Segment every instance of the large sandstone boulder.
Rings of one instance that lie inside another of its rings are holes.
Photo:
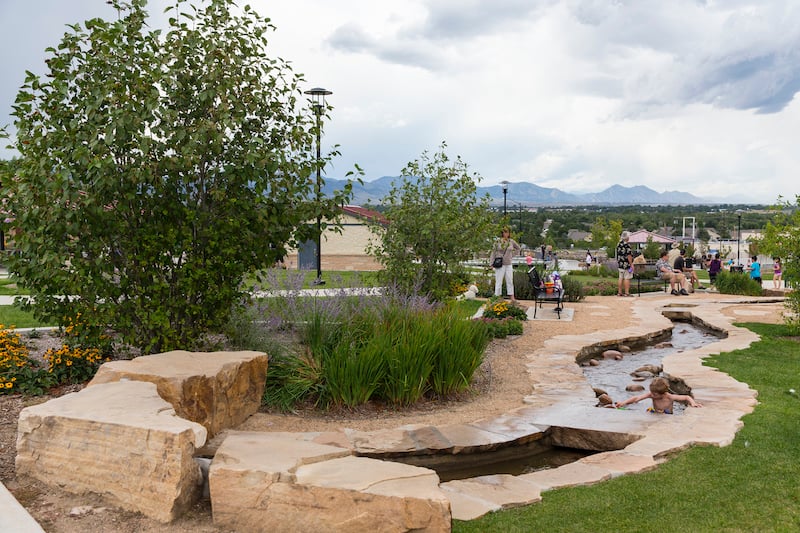
[[[102,365],[89,385],[112,382],[126,379],[151,382],[157,385],[158,393],[173,406],[179,416],[203,425],[212,437],[224,429],[237,426],[259,409],[265,385],[268,357],[264,353],[251,351],[229,352],[199,352],[173,351],[160,354],[139,357],[132,360],[108,362]]]
[[[203,426],[177,417],[172,406],[162,399],[152,383],[126,381],[118,383],[101,384],[24,409],[19,415],[16,464],[17,474],[33,477],[47,484],[74,493],[98,493],[114,505],[144,514],[161,522],[169,522],[183,513],[196,501],[202,488],[202,477],[199,466],[193,459],[195,449],[205,443],[207,432]]]
[[[351,456],[349,450],[265,433],[232,432],[226,439],[217,452],[210,468],[209,479],[214,524],[226,529],[242,533],[268,531],[272,532],[321,531],[356,533],[363,532],[450,531],[450,502],[438,487],[439,478],[432,470],[403,464]]]

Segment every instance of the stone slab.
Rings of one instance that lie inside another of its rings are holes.
[[[517,477],[541,487],[542,491],[593,484],[610,479],[612,475],[607,469],[596,466],[576,462],[561,466],[555,469],[541,470],[533,473],[523,474]]]
[[[262,433],[231,433],[219,449],[211,465],[209,480],[214,522],[217,526],[244,533],[252,531],[333,531],[350,532],[397,531],[450,531],[450,503],[438,486],[438,475],[428,469],[397,463],[347,455],[349,451],[342,448]]]
[[[268,357],[262,352],[247,351],[231,352],[202,352],[173,351],[165,353],[139,357],[131,360],[109,362],[102,364],[89,386],[125,379],[155,383],[161,396],[172,405],[179,416],[203,425],[212,437],[224,429],[236,427],[259,409],[266,380]]]
[[[4,484],[0,482],[0,530],[4,533],[45,533],[41,527],[26,510],[7,489]]]
[[[19,414],[16,465],[18,475],[26,475],[73,493],[98,493],[117,506],[142,513],[161,522],[169,522],[181,514],[196,501],[202,488],[202,473],[193,459],[194,451],[206,441],[206,430],[201,425],[179,418],[171,406],[159,396],[155,384],[142,382],[120,382],[97,385],[25,409]]]
[[[455,480],[444,483],[440,486],[450,498],[453,518],[461,520],[469,520],[491,511],[525,505],[541,501],[541,488],[537,485],[515,476],[503,474],[484,476],[462,480]]]

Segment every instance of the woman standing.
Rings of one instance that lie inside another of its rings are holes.
[[[513,279],[513,267],[512,260],[514,256],[519,254],[521,248],[519,244],[510,237],[510,230],[507,226],[502,228],[501,234],[499,238],[495,240],[489,260],[495,269],[495,296],[501,296],[503,279],[505,279],[506,286],[506,290],[512,302],[515,302]],[[502,265],[495,266],[495,259],[501,258]]]

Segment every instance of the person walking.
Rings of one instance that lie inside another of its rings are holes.
[[[630,233],[627,231],[622,231],[616,250],[616,255],[618,263],[618,296],[630,297],[630,281],[633,276],[633,269],[632,264],[633,262],[632,251],[629,244]]]
[[[776,257],[774,260],[773,269],[773,288],[777,289],[781,288],[782,272],[782,267],[780,258]]]
[[[756,256],[752,256],[750,265],[748,267],[751,279],[752,279],[762,285],[761,265]]]
[[[506,284],[506,290],[512,302],[516,301],[514,293],[513,274],[513,257],[519,254],[521,249],[520,245],[510,237],[510,228],[506,225],[501,231],[500,237],[495,240],[489,259],[490,263],[495,268],[495,296],[502,296],[502,284],[504,279]]]

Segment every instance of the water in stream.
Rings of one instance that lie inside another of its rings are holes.
[[[590,366],[584,367],[584,374],[592,387],[603,390],[616,402],[648,391],[651,379],[647,378],[643,381],[635,381],[631,373],[645,365],[657,365],[661,367],[664,356],[693,350],[710,343],[718,341],[718,337],[712,332],[688,322],[676,322],[673,331],[671,338],[655,345],[623,354],[624,358],[620,360],[606,360],[599,358],[600,366]],[[646,400],[628,405],[626,409],[645,411],[651,404],[650,400]],[[626,386],[635,383],[641,384],[645,390],[638,392],[632,392],[626,391]],[[675,413],[679,414],[685,408],[681,403],[675,402]]]
[[[543,469],[553,468],[570,463],[595,452],[587,450],[578,450],[553,446],[546,434],[542,439],[524,444],[506,447],[498,450],[474,453],[406,456],[390,458],[391,460],[435,469],[443,481],[495,474],[506,474],[517,475]],[[656,345],[625,353],[623,360],[600,360],[600,366],[584,367],[584,373],[591,386],[605,390],[616,402],[641,393],[625,391],[630,383],[640,383],[648,390],[650,379],[635,382],[631,373],[646,364],[662,366],[662,359],[667,355],[692,350],[719,339],[714,333],[688,322],[676,322],[671,337]],[[629,406],[625,408],[643,411],[652,404],[649,399]],[[675,414],[682,412],[684,406],[676,401]]]

